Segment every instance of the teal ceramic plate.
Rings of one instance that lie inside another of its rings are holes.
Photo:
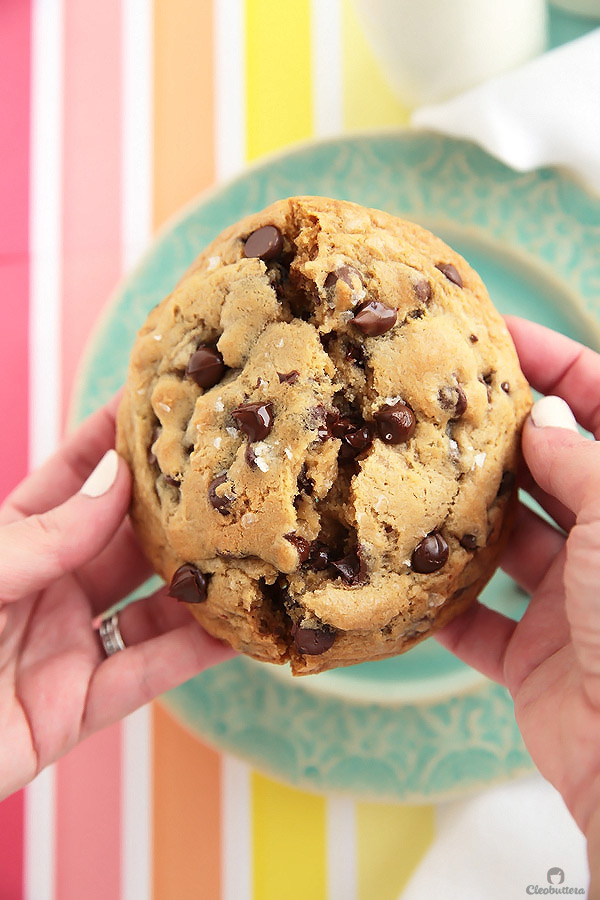
[[[282,197],[305,193],[343,198],[387,210],[426,225],[462,253],[481,274],[499,310],[529,317],[599,347],[597,318],[600,295],[600,202],[563,174],[550,170],[524,174],[513,172],[474,145],[426,133],[406,132],[341,138],[300,147],[250,168],[240,178],[198,199],[163,230],[142,263],[123,283],[100,323],[84,360],[74,412],[79,419],[106,400],[124,379],[131,344],[149,309],[167,294],[195,256],[224,227]],[[506,692],[461,664],[432,640],[401,657],[295,680],[276,668],[240,658],[199,676],[163,698],[166,705],[188,728],[223,750],[239,755],[264,771],[299,786],[415,802],[436,800],[517,775],[532,766],[514,723],[512,704]],[[504,575],[497,575],[484,594],[487,602],[515,617],[522,613],[526,599]]]

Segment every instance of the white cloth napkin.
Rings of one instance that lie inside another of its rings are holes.
[[[587,891],[589,878],[585,842],[566,809],[559,794],[537,774],[510,784],[489,789],[473,797],[441,805],[437,811],[437,837],[401,895],[401,900],[509,900],[543,893],[530,888],[527,892],[528,885],[547,889],[552,884]],[[553,869],[561,869],[565,879],[561,882],[559,873]]]
[[[527,896],[528,885],[546,888],[559,885],[560,873],[549,874],[553,868],[564,871],[564,886],[587,890],[588,876],[585,841],[555,790],[538,775],[487,790],[475,796],[439,806],[437,813],[437,836],[402,895],[402,900],[482,900],[500,900]],[[581,177],[590,188],[600,193],[600,28],[579,39],[547,53],[516,70],[497,77],[444,103],[420,108],[411,116],[413,125],[473,140],[514,169],[522,171],[548,165],[562,165]]]
[[[422,107],[414,112],[411,122],[416,126],[434,129],[454,136],[472,139],[513,168],[522,171],[548,165],[563,165],[577,173],[596,191],[600,194],[600,27],[585,36],[546,53],[520,68],[492,79],[444,103]]]

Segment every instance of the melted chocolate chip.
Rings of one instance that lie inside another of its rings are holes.
[[[256,458],[251,442],[247,441],[244,453],[245,463],[252,469],[257,469]]]
[[[366,577],[366,567],[357,548],[341,559],[335,560],[331,560],[331,564],[338,570],[346,584],[353,586],[363,583]]]
[[[397,318],[397,310],[390,307],[378,301],[368,301],[359,306],[352,321],[355,326],[366,336],[379,336],[390,330],[396,322]]]
[[[471,343],[477,343],[479,339],[476,334],[470,334],[470,339]]]
[[[357,269],[349,265],[344,265],[334,271],[329,273],[326,278],[324,284],[324,288],[334,288],[338,281],[342,281],[352,289],[354,288],[356,280],[362,285],[362,279],[360,274]]]
[[[311,545],[309,557],[309,563],[311,568],[315,571],[323,571],[330,565],[330,556],[331,552],[327,545],[320,541],[314,541]]]
[[[299,562],[303,563],[308,560],[310,552],[310,542],[295,532],[291,532],[283,536],[296,548],[298,554]]]
[[[460,274],[454,265],[450,263],[438,263],[435,267],[439,270],[446,276],[446,278],[461,288],[463,287],[463,282]]]
[[[514,473],[510,471],[505,471],[502,476],[499,486],[497,496],[500,497],[511,493],[516,483],[516,477]]]
[[[224,375],[226,368],[222,356],[219,351],[206,345],[201,345],[191,356],[186,367],[185,374],[189,377],[200,387],[204,389],[209,389],[218,383]]]
[[[365,358],[363,347],[352,344],[347,347],[345,357],[346,361],[350,362],[360,368],[364,368]]]
[[[298,652],[304,655],[319,655],[330,649],[333,645],[336,637],[336,632],[326,626],[319,628],[304,628],[295,623],[292,629],[292,636]]]
[[[416,420],[412,409],[401,400],[392,405],[384,405],[374,416],[379,436],[385,443],[396,444],[408,441],[414,433],[416,425]]]
[[[509,394],[510,392],[510,383],[506,381],[505,381],[500,384],[501,388],[505,393]]]
[[[283,240],[282,235],[278,228],[272,225],[266,225],[251,233],[246,240],[244,248],[244,255],[248,258],[258,258],[266,262],[275,259],[281,254],[283,247]]]
[[[263,440],[271,431],[274,417],[272,404],[269,402],[251,402],[243,404],[233,410],[231,414],[234,419],[239,430],[246,434],[251,442]]]
[[[198,568],[188,562],[177,569],[172,578],[170,583],[168,595],[180,601],[193,604],[204,602],[207,598],[207,578]]]
[[[417,546],[413,552],[411,560],[412,569],[416,572],[423,574],[433,573],[443,567],[447,560],[449,555],[449,548],[447,543],[443,536],[435,530],[425,537]]]
[[[297,486],[299,491],[303,492],[309,496],[313,493],[315,485],[314,480],[307,475],[307,467],[305,463],[303,463],[297,479]]]
[[[278,373],[279,382],[288,384],[293,385],[297,380],[299,376],[299,372],[297,370],[293,370],[288,373],[284,374],[282,373]]]
[[[419,301],[426,304],[430,301],[432,294],[432,290],[430,282],[424,279],[423,280],[416,282],[413,286],[414,293]]]
[[[477,548],[477,539],[476,535],[472,534],[464,534],[460,540],[460,545],[466,550],[470,552],[474,552]]]
[[[224,484],[228,479],[227,473],[223,473],[215,478],[210,484],[208,490],[208,494],[209,500],[214,509],[218,511],[222,515],[226,516],[230,514],[230,508],[233,501],[231,497],[224,493],[217,493],[217,488]]]

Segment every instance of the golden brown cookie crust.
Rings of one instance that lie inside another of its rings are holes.
[[[167,582],[184,563],[201,572],[207,590],[189,607],[207,630],[257,659],[290,663],[296,675],[398,654],[427,636],[468,605],[493,574],[506,540],[515,499],[520,430],[532,399],[507,330],[476,272],[441,240],[420,227],[383,212],[324,198],[299,197],[281,201],[227,229],[200,255],[173,293],[151,312],[133,347],[128,378],[118,417],[118,449],[135,473],[131,517],[150,560]]]

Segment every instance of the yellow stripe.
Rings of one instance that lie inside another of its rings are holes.
[[[353,7],[352,0],[343,0],[342,11],[342,61],[344,93],[343,108],[343,119],[345,130],[361,130],[402,125],[408,122],[409,114],[407,108],[400,103],[384,78],[379,65],[367,42]]]
[[[306,0],[246,0],[246,57],[247,153],[250,160],[290,143],[308,138],[312,131],[310,2]]]
[[[396,900],[434,838],[434,809],[430,806],[408,806],[359,803],[357,807],[358,861],[358,900]]]
[[[324,798],[281,785],[257,773],[252,774],[253,805],[254,881],[254,900],[326,900],[326,810]]]

